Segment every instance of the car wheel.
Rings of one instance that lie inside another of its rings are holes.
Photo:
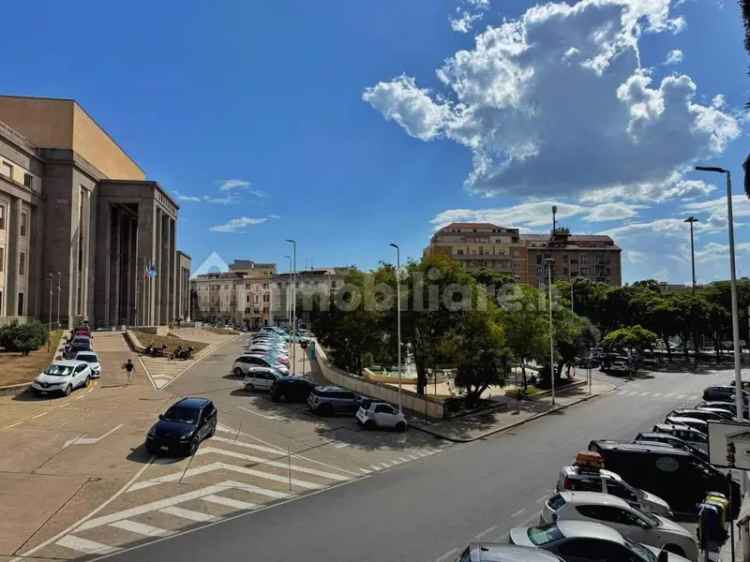
[[[91,377],[89,376],[88,375],[84,382],[83,386],[85,387],[83,388],[88,388],[91,382]]]
[[[246,384],[245,387],[246,390],[251,392],[255,390],[255,387],[251,384]]]
[[[396,430],[400,432],[402,432],[406,431],[407,428],[406,423],[402,422],[398,422],[396,426]]]
[[[63,392],[63,393],[65,396],[69,396],[71,394],[72,390],[72,385],[70,384],[68,384],[65,388]]]
[[[279,402],[281,399],[281,395],[277,393],[271,393],[270,397],[273,403],[274,402]]]
[[[237,367],[234,370],[234,375],[238,377],[239,377],[243,376],[243,372],[241,368]]]
[[[683,549],[680,547],[676,545],[668,544],[670,545],[665,545],[663,548],[664,550],[682,557],[685,557],[685,553]]]
[[[375,429],[375,422],[372,420],[367,420],[364,425],[365,429],[370,430]]]
[[[213,425],[212,425],[211,429],[207,435],[206,438],[210,438],[214,436],[216,431],[216,424],[215,424]]]

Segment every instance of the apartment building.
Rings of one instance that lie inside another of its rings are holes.
[[[520,234],[518,229],[501,227],[490,223],[452,223],[436,231],[432,238],[429,246],[425,251],[426,255],[448,255],[462,264],[467,271],[478,272],[483,270],[507,275],[517,282],[537,286],[545,284],[547,279],[546,260],[551,258],[553,280],[583,278],[616,286],[621,286],[621,250],[609,236],[595,235],[574,235],[564,228],[557,228],[551,234]]]
[[[522,239],[518,229],[501,227],[490,223],[452,223],[440,229],[433,235],[429,246],[425,251],[425,255],[447,255],[460,262],[467,271],[477,272],[484,270],[508,276],[517,282],[528,283],[528,260],[526,244]]]
[[[309,322],[312,303],[316,295],[325,297],[330,295],[343,285],[348,274],[352,271],[354,267],[322,267],[298,271],[296,275],[297,317],[301,325],[305,325]],[[291,325],[291,316],[292,312],[294,277],[291,272],[274,275],[273,281],[274,305],[272,309],[274,325],[287,326]]]
[[[146,179],[144,171],[75,100],[12,96],[0,96],[0,324],[37,317],[70,326],[83,318],[98,327],[128,324],[152,325],[169,323],[176,318],[177,257],[175,236],[178,206],[157,183]]]

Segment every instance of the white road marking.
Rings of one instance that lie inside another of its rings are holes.
[[[525,512],[526,510],[526,508],[522,508],[511,514],[511,518],[514,518],[519,516]]]
[[[242,501],[222,496],[214,495],[212,494],[201,498],[200,500],[240,510],[252,510],[257,508],[257,504]]]
[[[251,462],[256,462],[261,464],[284,469],[289,469],[289,463],[282,461],[274,461],[248,455],[211,447],[207,447],[198,451],[199,456],[210,454],[219,454]],[[293,461],[291,464],[291,470],[338,481],[345,481],[350,478],[343,476],[333,473],[305,467],[297,465]]]
[[[33,418],[30,419],[37,419],[41,417],[45,416],[49,414],[49,411],[46,411],[31,417]]]
[[[257,477],[285,484],[289,482],[288,476],[281,476],[252,469],[219,462],[218,462],[178,472],[160,477],[136,483],[130,487],[129,492],[131,492],[169,482],[179,481],[188,477],[219,470],[224,470]],[[313,490],[324,488],[325,485],[315,483],[294,478],[291,478],[291,485],[306,489]]]
[[[167,536],[172,533],[167,530],[130,520],[121,520],[110,524],[110,526],[121,529],[141,535],[150,537],[161,536]]]
[[[121,428],[124,424],[120,424],[109,431],[100,436],[96,438],[79,437],[69,440],[64,444],[63,448],[66,448],[71,445],[86,445],[95,444],[99,442],[112,434]]]
[[[119,549],[100,543],[71,535],[67,535],[59,540],[55,543],[66,548],[87,554],[109,554],[117,551]]]
[[[535,502],[535,503],[539,503],[537,504],[544,502],[547,498],[547,496],[545,495],[541,497],[536,499]]]
[[[362,468],[359,470],[364,474],[369,474],[373,471]]]
[[[378,471],[382,469],[383,468],[382,465],[370,465],[371,469],[375,471]]]
[[[653,397],[662,397],[662,393],[653,393]]]
[[[276,499],[288,498],[288,494],[233,481],[225,481],[225,482],[190,492],[144,504],[86,521],[76,528],[80,530],[87,530],[110,524],[119,520],[127,519],[182,503],[190,500],[199,499],[204,496],[215,494],[230,489],[240,489],[254,494],[263,495]]]
[[[398,459],[402,462],[409,462],[410,459],[407,457],[401,457]]]
[[[289,452],[281,449],[247,443],[217,436],[213,436],[210,441],[215,441],[224,443],[228,443],[236,446],[246,448],[250,448],[264,452],[279,455],[287,455]]]
[[[23,423],[23,421],[20,421],[13,424],[6,426],[3,428],[4,430],[13,428]]]
[[[438,559],[437,557],[436,562],[444,562],[459,551],[459,549],[458,548],[454,548],[441,555]]]
[[[350,445],[347,443],[343,443],[339,442],[334,445],[334,447],[339,449],[348,447]]]
[[[409,455],[409,458],[412,460],[419,460],[417,459],[421,458],[416,455]]]
[[[495,525],[475,535],[475,538],[479,540],[483,539],[483,538],[491,533],[499,527]]]
[[[243,407],[238,405],[238,409],[265,419],[270,420],[278,420],[282,419],[281,417],[277,416],[268,416],[254,411],[248,408]]]
[[[173,506],[158,511],[172,515],[197,522],[207,522],[212,521],[216,518],[209,514],[195,511]]]

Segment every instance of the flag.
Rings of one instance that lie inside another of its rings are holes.
[[[157,269],[154,263],[151,263],[146,265],[145,274],[146,278],[150,278],[152,279],[156,277],[157,277]]]

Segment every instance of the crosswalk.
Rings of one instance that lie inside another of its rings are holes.
[[[700,398],[694,394],[686,393],[675,393],[677,392],[666,393],[642,391],[636,389],[632,390],[622,389],[614,390],[612,394],[616,396],[645,398],[653,400],[669,401],[672,402],[682,400],[699,400]]]
[[[44,554],[69,558],[72,551],[75,556],[111,554],[131,544],[168,537],[191,527],[210,524],[225,518],[261,509],[276,502],[335,486],[435,454],[448,445],[444,443],[392,452],[386,460],[381,457],[371,465],[341,467],[296,454],[263,442],[255,442],[244,433],[241,439],[234,430],[220,425],[215,436],[204,443],[192,459],[178,463],[167,461],[153,462],[141,478],[131,484],[105,512],[86,520],[54,542],[53,548],[62,550]]]

